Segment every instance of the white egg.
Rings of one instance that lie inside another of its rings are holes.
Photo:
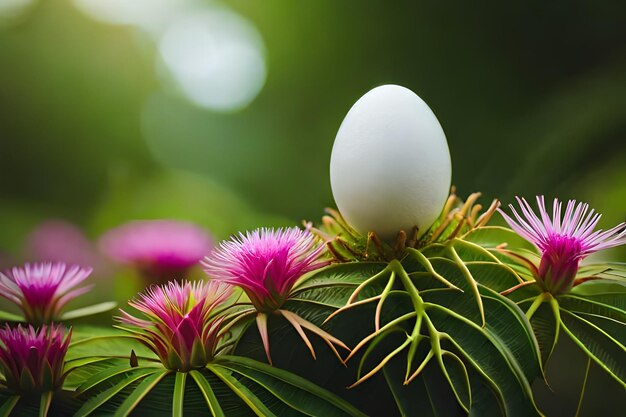
[[[440,215],[449,193],[451,178],[451,160],[445,135],[440,124],[432,111],[424,101],[409,89],[395,85],[383,85],[368,92],[353,105],[343,121],[336,137],[332,151],[330,166],[331,187],[338,209],[350,225],[363,234],[373,231],[383,239],[392,240],[401,229],[409,233],[415,225],[422,235]]]

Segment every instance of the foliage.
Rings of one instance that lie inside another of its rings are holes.
[[[207,366],[182,372],[166,369],[157,356],[132,336],[111,328],[77,326],[66,360],[67,377],[62,391],[31,401],[4,391],[0,416],[45,414],[76,415],[136,415],[175,416],[205,414],[216,416],[322,415],[327,416],[396,415],[411,416],[432,415],[529,416],[542,414],[533,397],[532,384],[541,378],[559,337],[569,337],[593,363],[626,387],[626,265],[614,263],[581,266],[572,292],[552,296],[535,284],[532,265],[538,263],[538,250],[508,228],[483,225],[471,204],[452,200],[441,218],[422,239],[411,243],[400,235],[399,243],[368,251],[375,237],[362,237],[344,227],[335,228],[335,237],[327,236],[330,246],[339,242],[345,253],[352,253],[353,259],[335,263],[308,274],[296,284],[279,310],[263,314],[263,327],[244,300],[228,308],[221,342]],[[348,346],[347,353],[336,351],[334,344]],[[321,337],[309,338],[307,332]]]

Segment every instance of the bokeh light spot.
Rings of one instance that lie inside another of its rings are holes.
[[[9,27],[21,19],[35,4],[37,0],[0,0],[0,29],[4,27]]]
[[[179,16],[168,26],[159,42],[159,50],[162,62],[169,72],[172,81],[189,100],[202,107],[218,111],[234,111],[246,107],[260,92],[265,82],[266,70],[263,41],[254,26],[238,14],[222,8],[208,8]]]
[[[74,0],[76,7],[88,16],[93,19],[104,23],[135,26],[147,32],[152,35],[157,36],[172,16],[179,11],[189,8],[198,3],[198,0]]]

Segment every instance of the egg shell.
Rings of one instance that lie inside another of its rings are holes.
[[[449,194],[451,178],[451,160],[445,135],[439,122],[432,111],[424,101],[409,89],[396,85],[384,85],[373,89],[360,98],[352,107],[343,121],[337,134],[331,154],[330,173],[332,192],[339,210],[350,225],[363,234],[373,231],[380,237],[387,240],[393,239],[401,229],[410,232],[417,225],[421,236],[438,217]]]

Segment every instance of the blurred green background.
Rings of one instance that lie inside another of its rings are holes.
[[[515,194],[530,197],[539,194],[584,200],[603,213],[602,227],[610,227],[626,217],[626,1],[483,2],[449,1],[316,1],[88,0],[0,0],[0,261],[4,266],[22,257],[28,234],[41,222],[51,218],[64,219],[80,226],[92,240],[105,230],[131,219],[167,217],[193,220],[210,230],[219,240],[239,230],[262,226],[289,225],[304,219],[318,220],[324,207],[334,205],[330,189],[328,164],[335,134],[349,107],[369,89],[384,83],[404,84],[430,104],[447,134],[453,162],[453,181],[461,195],[482,190],[485,203],[495,197],[509,203]],[[624,247],[604,255],[625,260]]]
[[[75,221],[93,234],[130,218],[150,216],[183,217],[206,223],[221,238],[238,229],[264,224],[279,224],[318,218],[324,206],[333,205],[327,166],[335,134],[349,107],[368,90],[385,82],[408,86],[429,103],[446,131],[453,159],[453,181],[462,195],[478,190],[507,202],[516,194],[527,196],[538,194],[586,200],[605,214],[605,226],[624,220],[626,209],[626,4],[620,1],[487,3],[480,7],[468,2],[346,1],[293,2],[288,0],[211,2],[199,0],[0,0],[0,229],[0,248],[16,250],[25,231],[41,218],[58,217]],[[210,96],[238,95],[243,98],[204,106],[188,96],[176,79],[193,73],[194,65],[217,80],[189,76],[188,89]],[[196,193],[203,193],[202,201],[192,201]]]

